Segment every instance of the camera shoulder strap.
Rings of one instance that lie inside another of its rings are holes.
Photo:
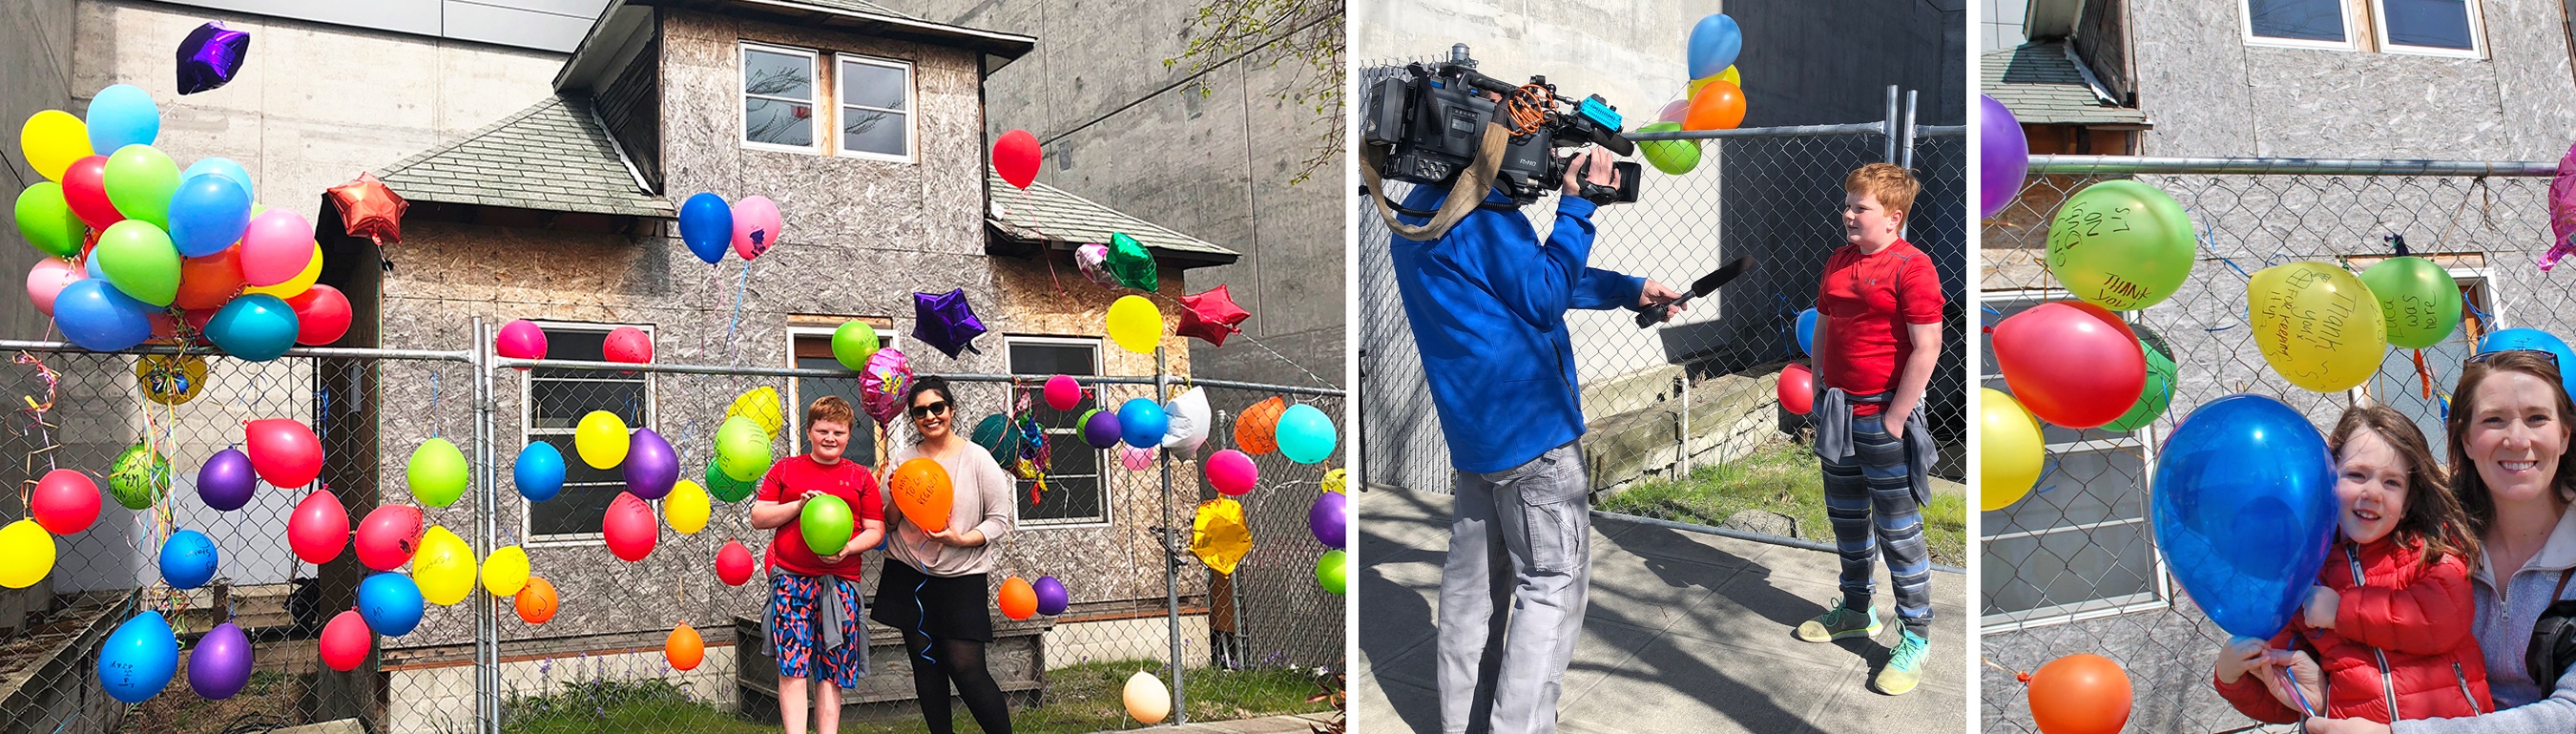
[[[1385,188],[1379,171],[1384,155],[1383,150],[1372,146],[1362,148],[1360,171],[1371,197],[1388,227],[1397,235],[1416,241],[1427,241],[1444,236],[1455,224],[1477,208],[1493,185],[1504,152],[1511,136],[1500,124],[1489,123],[1475,158],[1455,180],[1440,207],[1425,225],[1417,226],[1400,222],[1395,207],[1385,196]]]

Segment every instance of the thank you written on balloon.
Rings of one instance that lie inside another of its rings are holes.
[[[2304,261],[2259,270],[2249,283],[2248,296],[2256,344],[2272,369],[2299,387],[2320,392],[2348,391],[2376,372],[2387,345],[2386,326],[2377,300],[2354,274],[2336,265]]]
[[[2113,311],[2132,311],[2150,307],[2174,295],[2193,269],[2197,239],[2186,212],[2168,194],[2134,180],[2118,179],[2092,184],[2067,199],[2051,222],[2047,240],[2047,269],[2063,286],[2080,299]]]
[[[2055,272],[2061,272],[2077,260],[2078,256],[2091,254],[2084,246],[2094,239],[2131,231],[2124,215],[2130,210],[2126,206],[2106,210],[2087,209],[2086,202],[2074,201],[2064,207],[2051,233],[2048,252],[2048,266]],[[2084,299],[2115,310],[2129,310],[2146,297],[2146,288],[2122,273],[2105,269],[2090,272],[2085,282],[2065,282],[2070,289],[2078,290]]]

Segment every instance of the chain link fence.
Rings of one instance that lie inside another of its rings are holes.
[[[2523,326],[2568,334],[2571,276],[2533,267],[2551,241],[2546,195],[2553,164],[2521,163],[2034,156],[2030,181],[2007,211],[1983,223],[1982,321],[1989,326],[2038,303],[2069,298],[2044,271],[2048,218],[2066,198],[2096,181],[2130,177],[2169,193],[2188,211],[2201,239],[2199,259],[2181,290],[2161,304],[2129,315],[2143,337],[2168,346],[2179,369],[2170,409],[2151,425],[2129,433],[2045,427],[2048,462],[2034,492],[2007,509],[1982,513],[1982,573],[1983,725],[1987,731],[2034,732],[2022,686],[2010,675],[2076,652],[2104,655],[2126,667],[2137,695],[2131,727],[2140,731],[2232,731],[2256,726],[2211,690],[2215,652],[2229,639],[2174,584],[2154,546],[2148,499],[2158,443],[2193,408],[2224,395],[2247,392],[2277,397],[2324,429],[2355,402],[2385,404],[2410,416],[2438,448],[2449,391],[2478,338],[2495,329]],[[2391,349],[2376,376],[2355,391],[2325,394],[2299,389],[2269,369],[2250,335],[2246,289],[2252,273],[2273,265],[2320,260],[2358,271],[2398,253],[2399,237],[2412,253],[2441,263],[2459,281],[2465,304],[2463,326],[2440,344],[2423,350]],[[1988,340],[1982,347],[1984,386],[2006,391]]]

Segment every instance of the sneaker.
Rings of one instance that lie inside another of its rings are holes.
[[[1919,682],[1924,661],[1928,654],[1928,640],[1908,630],[1902,633],[1900,643],[1892,652],[1886,665],[1874,678],[1874,685],[1878,692],[1888,695],[1903,695],[1914,690]]]
[[[1860,637],[1872,637],[1882,631],[1883,625],[1876,616],[1874,606],[1857,610],[1846,608],[1842,599],[1836,598],[1834,609],[1820,616],[1802,623],[1795,632],[1797,638],[1804,641],[1821,643],[1833,640]]]

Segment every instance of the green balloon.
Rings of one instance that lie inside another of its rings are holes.
[[[168,306],[173,303],[181,276],[181,258],[171,240],[162,229],[144,221],[128,219],[113,224],[101,234],[93,254],[110,285],[130,297],[154,306]]]
[[[721,425],[717,435],[716,463],[725,474],[736,480],[747,482],[756,481],[766,472],[773,460],[772,441],[768,434],[746,417],[735,416],[728,419]]]
[[[124,507],[134,510],[145,510],[167,495],[171,484],[171,467],[167,459],[139,442],[125,451],[112,464],[109,480],[111,495]]]
[[[750,496],[756,488],[756,481],[737,480],[725,474],[716,463],[710,463],[705,473],[705,489],[718,501],[729,503],[737,502]]]
[[[466,460],[458,447],[443,438],[432,438],[417,448],[407,464],[406,477],[413,494],[424,505],[434,507],[446,507],[456,502],[464,492],[468,483]]]
[[[880,341],[872,326],[860,321],[846,322],[835,330],[831,340],[831,351],[837,361],[848,370],[863,371],[869,358],[878,350]]]
[[[2131,328],[2138,335],[2147,368],[2147,378],[2139,398],[2125,414],[2100,428],[2105,431],[2124,432],[2135,431],[2145,427],[2162,416],[2169,408],[2172,395],[2177,386],[2177,365],[2170,348],[2160,336],[2143,325],[2132,324]]]
[[[103,172],[103,188],[116,209],[129,219],[141,220],[167,230],[169,201],[180,185],[180,170],[166,154],[149,145],[127,145],[109,157]]]
[[[978,422],[970,435],[971,442],[981,447],[985,447],[998,464],[1005,467],[1010,466],[1016,457],[1012,447],[1007,440],[1009,424],[1007,417],[999,413],[988,415]]]
[[[2416,349],[2432,347],[2450,335],[2462,320],[2462,301],[2456,280],[2440,266],[2425,258],[2406,256],[2383,261],[2367,269],[2358,276],[2379,301],[2387,329],[2388,342],[2393,347]]]
[[[41,181],[28,187],[18,198],[15,205],[16,223],[23,237],[39,251],[51,256],[68,258],[78,253],[83,243],[87,229],[85,224],[70,208],[59,184],[51,181]]]
[[[1345,595],[1346,589],[1347,559],[1344,551],[1337,549],[1325,552],[1319,559],[1315,571],[1316,580],[1325,590],[1336,595]]]
[[[2162,191],[2134,180],[2120,179],[2096,183],[2069,197],[2052,217],[2047,242],[2047,268],[2063,287],[2083,300],[2113,311],[2131,311],[2147,308],[2173,295],[2189,274],[2195,259],[2196,233],[2181,205]]]
[[[807,547],[819,556],[829,556],[840,552],[853,535],[854,521],[850,507],[845,501],[835,496],[826,495],[807,500],[800,515],[799,528]]]
[[[1686,141],[1650,141],[1637,143],[1637,147],[1645,159],[1657,169],[1669,175],[1682,175],[1691,172],[1701,160],[1701,144],[1698,140]],[[1635,131],[1643,133],[1670,132],[1682,130],[1679,123],[1659,122],[1642,126]]]

